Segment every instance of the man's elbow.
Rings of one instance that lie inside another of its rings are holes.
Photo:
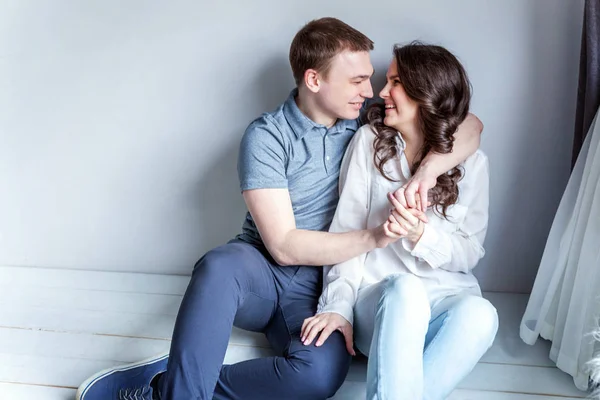
[[[296,261],[292,255],[289,250],[288,250],[282,245],[270,245],[272,246],[267,246],[270,253],[276,263],[281,266],[286,266],[297,265]]]
[[[477,136],[481,135],[483,131],[484,127],[483,123],[482,122],[475,114],[469,113],[469,118],[471,119],[473,126],[473,130],[478,134]]]
[[[280,252],[282,253],[278,253],[272,254],[272,255],[276,263],[281,266],[287,266],[296,265],[296,264],[290,256],[284,252]]]

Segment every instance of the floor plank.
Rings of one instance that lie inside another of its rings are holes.
[[[140,358],[125,361],[121,360],[82,358],[69,358],[62,356],[49,356],[18,354],[10,354],[0,353],[0,382],[10,382],[35,385],[55,386],[76,388],[90,376],[102,370],[135,361],[139,362]],[[272,355],[271,351],[267,349],[230,345],[225,356],[225,363],[229,364],[257,357],[263,357]]]
[[[557,368],[545,367],[538,367],[514,365],[500,364],[489,364],[479,362],[472,372],[460,383],[459,388],[490,391],[523,393],[580,397],[584,397],[586,394],[578,390],[574,385],[572,377]]]
[[[578,400],[583,397],[571,397],[540,395],[535,395],[520,393],[498,392],[494,392],[474,390],[470,390],[456,389],[447,400]]]
[[[129,363],[148,358],[156,354],[169,351],[170,342],[165,340],[130,338],[111,336],[101,336],[85,334],[53,332],[0,328],[0,354],[12,355],[35,356],[72,359],[103,360],[118,363]]]
[[[0,328],[12,328],[24,330],[37,330],[53,332],[88,334],[96,336],[113,336],[167,340],[171,339],[176,317],[172,315],[162,314],[145,314],[123,313],[112,311],[101,311],[91,312],[83,310],[66,310],[43,307],[34,307],[15,304],[9,308],[4,308],[0,320]],[[234,328],[231,335],[230,343],[244,345],[249,345],[261,347],[269,347],[264,334],[244,331]]]
[[[38,308],[58,309],[65,310],[102,311],[139,314],[167,315],[176,316],[182,299],[182,295],[176,294],[142,293],[83,289],[74,288],[43,287],[0,284],[0,304],[13,304],[17,298],[20,305]]]
[[[0,281],[5,285],[12,285],[55,288],[69,288],[89,290],[104,290],[114,292],[127,292],[157,294],[168,294],[183,295],[189,281],[189,276],[135,273],[128,273],[93,271],[61,269],[28,267],[19,267],[1,266],[0,271]]]
[[[456,389],[446,400],[581,400],[583,397],[571,397],[524,394],[525,393],[496,392],[462,389]],[[331,400],[364,400],[366,396],[366,388],[364,383],[346,381]]]
[[[37,307],[25,306],[17,304],[8,309],[4,309],[0,318],[0,327],[18,328],[62,332],[85,333],[95,335],[110,335],[170,340],[176,317],[171,315],[157,314],[143,314],[121,313],[114,311],[102,311],[92,312],[84,310],[71,310],[67,312],[62,309],[56,309],[44,307]]]
[[[489,364],[481,362],[475,366],[473,371],[459,384],[457,388],[481,391],[513,392],[520,393],[584,397],[585,393],[581,392],[575,387],[571,376],[554,367],[536,367],[505,364]],[[352,382],[364,382],[366,378],[366,361],[354,362],[346,380]]]
[[[0,382],[0,398],[4,400],[31,400],[35,399],[52,400],[73,400],[76,393],[75,389],[44,386],[27,385],[14,383]]]

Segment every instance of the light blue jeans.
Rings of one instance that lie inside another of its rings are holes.
[[[498,319],[496,310],[489,301],[476,295],[464,293],[443,298],[431,307],[426,290],[419,278],[411,274],[391,276],[360,291],[355,308],[355,319],[354,328],[356,345],[361,352],[369,357],[367,379],[367,400],[444,400],[468,374],[493,343],[498,327]]]

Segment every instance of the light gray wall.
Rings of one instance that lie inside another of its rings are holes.
[[[467,68],[475,90],[472,108],[485,124],[482,147],[490,157],[492,171],[491,216],[486,257],[477,269],[483,288],[489,290],[530,291],[554,213],[567,180],[575,104],[583,0],[424,1],[384,0],[377,2],[255,0],[251,2],[215,1],[164,2],[134,1],[1,0],[0,5],[0,265],[35,266],[187,274],[203,252],[229,239],[240,230],[245,208],[238,189],[236,159],[240,137],[246,125],[262,111],[270,110],[285,99],[293,83],[286,57],[293,34],[308,20],[323,16],[337,16],[374,39],[375,90],[380,90],[393,43],[419,39],[445,45],[459,56]]]

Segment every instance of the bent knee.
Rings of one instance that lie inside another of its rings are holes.
[[[324,348],[337,334],[342,335],[338,332],[334,332],[330,338],[326,341],[324,346],[319,348],[315,347],[311,349],[313,351],[302,351],[288,358],[295,372],[295,385],[302,394],[301,398],[312,399],[326,399],[333,396],[344,382],[350,366],[351,358],[346,349],[343,338],[339,339],[335,346],[330,345],[328,349]]]
[[[416,297],[422,298],[427,296],[424,286],[418,277],[411,274],[397,274],[386,277],[382,283],[383,285],[383,291],[382,296],[391,297],[398,299],[413,299]]]
[[[242,244],[236,243],[231,243],[209,250],[194,266],[194,272],[199,269],[206,270],[223,270],[232,269],[241,264],[244,259],[244,255],[249,251]]]
[[[380,307],[399,309],[401,308],[407,311],[411,310],[423,315],[428,319],[430,314],[430,306],[426,290],[423,284],[419,278],[411,274],[393,275],[386,278],[382,283],[383,286],[380,303]]]
[[[225,278],[233,276],[243,268],[243,261],[246,256],[248,251],[243,244],[235,243],[231,243],[216,248],[209,251],[194,265],[193,276],[200,275],[204,277],[214,277]]]
[[[491,345],[496,335],[499,324],[498,314],[496,309],[488,300],[478,296],[466,296],[456,305],[456,311],[469,320],[469,329],[466,331],[472,334],[477,338],[484,341],[489,341],[489,345]]]
[[[302,388],[297,391],[303,393],[302,399],[327,399],[334,396],[343,383],[347,372],[347,368],[342,368],[342,366],[325,363],[321,366],[313,364],[311,368],[306,364],[300,367],[298,371],[298,385]]]

